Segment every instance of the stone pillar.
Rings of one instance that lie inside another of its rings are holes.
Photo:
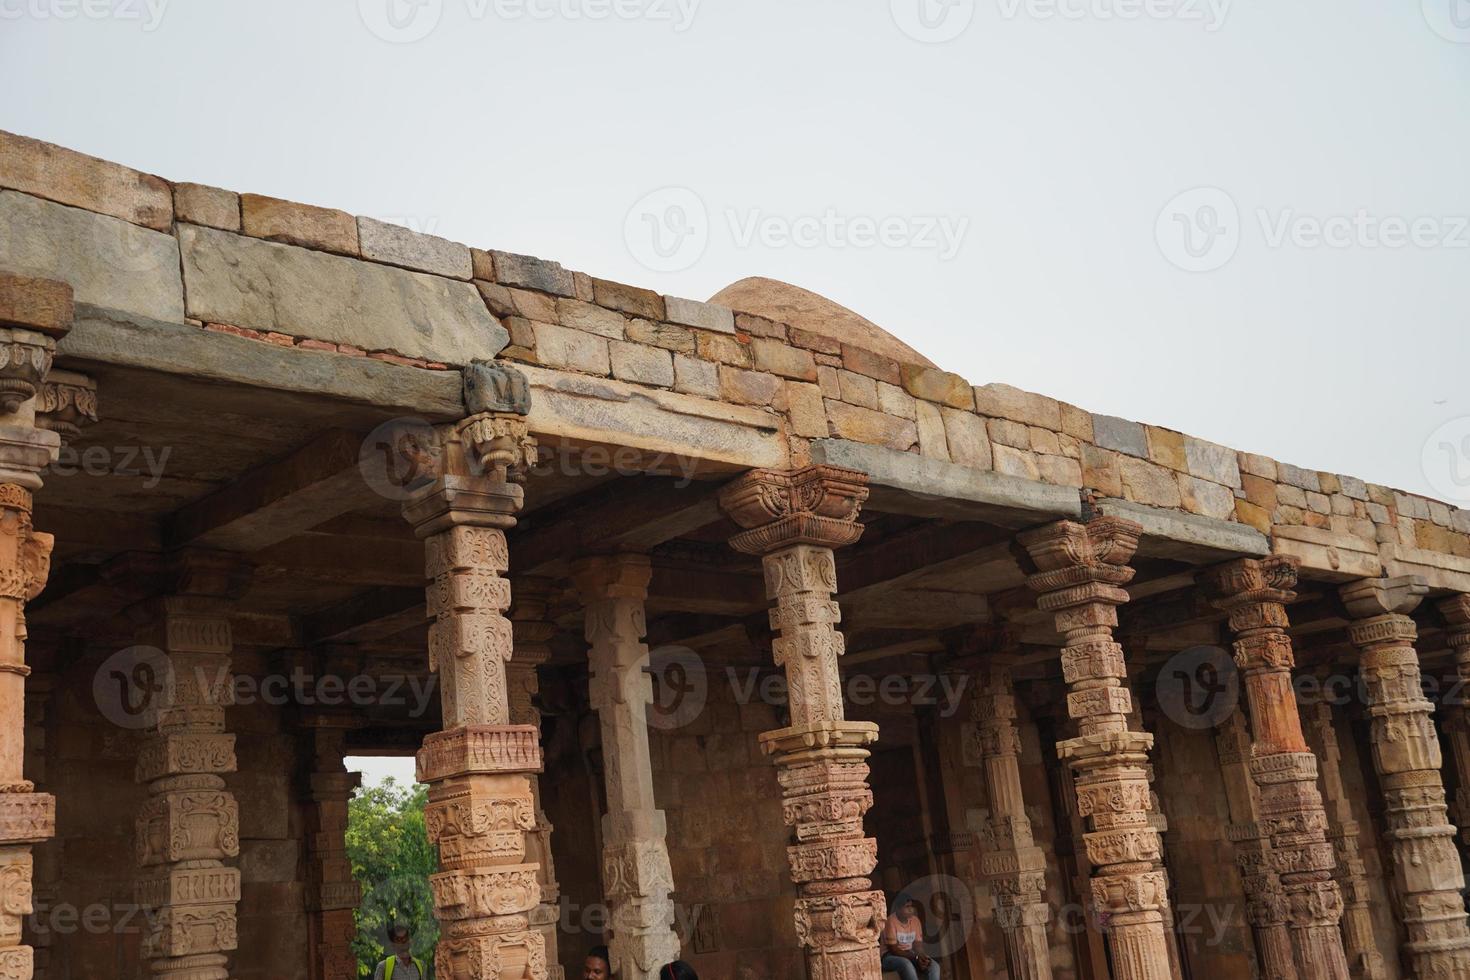
[[[1048,928],[1051,913],[1046,897],[1045,854],[1034,842],[1030,821],[1026,814],[1019,772],[1020,735],[1016,725],[1016,696],[1009,670],[998,666],[985,673],[971,703],[971,715],[975,728],[975,752],[985,768],[990,805],[989,818],[978,827],[982,837],[981,873],[986,877],[995,902],[996,921],[1005,936],[1007,960],[1011,980],[1051,980]]]
[[[1344,903],[1342,925],[1345,951],[1350,974],[1361,980],[1385,980],[1387,974],[1384,959],[1378,949],[1373,927],[1367,871],[1358,847],[1360,833],[1342,777],[1341,768],[1341,750],[1334,727],[1331,704],[1323,701],[1309,707],[1306,713],[1309,732],[1315,735],[1319,748],[1322,787],[1326,803],[1327,837],[1334,847],[1337,879]]]
[[[429,786],[426,822],[430,840],[438,846],[441,869],[429,881],[442,934],[435,959],[438,980],[545,980],[548,971],[542,934],[530,927],[529,914],[540,901],[539,867],[526,859],[527,835],[536,829],[532,782],[542,766],[537,728],[511,724],[506,668],[513,650],[512,625],[504,614],[511,602],[505,530],[513,526],[524,496],[518,480],[532,466],[535,451],[521,414],[482,412],[446,432],[437,476],[403,504],[404,514],[426,546],[429,667],[439,675],[444,729],[427,736],[417,758],[417,778]]]
[[[1297,562],[1286,555],[1259,559],[1239,559],[1211,569],[1201,577],[1214,605],[1227,613],[1234,640],[1234,660],[1241,673],[1250,713],[1253,742],[1249,768],[1257,786],[1260,826],[1270,841],[1270,856],[1287,905],[1287,925],[1299,974],[1325,980],[1347,980],[1348,970],[1340,929],[1342,898],[1336,881],[1333,849],[1326,837],[1327,819],[1317,785],[1318,761],[1307,746],[1295,698],[1291,672],[1295,664],[1285,605],[1296,598]]]
[[[1129,599],[1123,587],[1135,574],[1127,563],[1135,552],[1141,528],[1133,522],[1111,517],[1098,517],[1085,524],[1063,520],[1019,535],[1037,568],[1027,584],[1039,594],[1039,609],[1055,614],[1056,626],[1063,636],[1062,669],[1069,688],[1068,711],[1078,724],[1078,736],[1058,744],[1058,752],[1074,771],[1079,812],[1090,824],[1085,839],[1087,855],[1093,867],[1092,890],[1098,910],[1105,917],[1114,976],[1119,980],[1163,980],[1170,977],[1169,937],[1166,933],[1167,880],[1156,864],[1162,859],[1160,838],[1150,822],[1152,805],[1147,763],[1153,736],[1130,730],[1127,718],[1133,707],[1122,650],[1111,634],[1117,623],[1116,607]]]
[[[878,940],[886,917],[886,902],[869,877],[876,864],[876,841],[863,835],[863,817],[872,804],[866,759],[878,734],[876,724],[846,721],[838,665],[845,643],[835,625],[840,621],[834,549],[857,541],[864,528],[856,519],[868,492],[864,473],[829,466],[814,466],[793,472],[754,470],[724,488],[719,499],[724,512],[745,530],[731,539],[734,549],[762,557],[767,597],[776,604],[770,613],[774,662],[784,668],[789,690],[790,726],[760,735],[761,747],[777,764],[785,822],[794,828],[795,841],[787,850],[796,892],[795,918],[797,937],[806,950],[809,980],[881,980]]]
[[[1271,840],[1260,820],[1258,789],[1250,773],[1251,739],[1243,712],[1235,711],[1216,733],[1216,749],[1225,786],[1231,822],[1225,829],[1236,850],[1236,860],[1248,904],[1247,915],[1256,944],[1262,980],[1299,980],[1287,923],[1287,901],[1271,856]]]
[[[111,571],[131,588],[145,588],[156,595],[129,609],[130,616],[141,625],[137,640],[162,672],[161,689],[146,711],[151,731],[137,759],[136,778],[150,794],[137,816],[137,855],[141,869],[135,895],[148,926],[141,951],[151,976],[171,980],[225,980],[229,975],[229,954],[236,949],[240,872],[225,862],[239,856],[239,811],[223,776],[236,770],[235,736],[226,732],[226,707],[233,703],[231,607],[243,588],[246,569],[231,555],[190,551],[163,558],[144,556],[124,560]]]
[[[603,819],[603,883],[612,931],[609,946],[613,974],[629,980],[650,980],[661,966],[680,957],[680,942],[674,930],[673,879],[665,839],[665,817],[655,802],[647,725],[647,709],[652,700],[644,607],[652,569],[647,556],[626,554],[583,558],[572,566],[572,577],[585,606],[585,635],[589,646],[591,703],[599,718],[608,811]]]
[[[33,976],[33,949],[22,941],[22,922],[32,911],[32,846],[55,836],[55,799],[24,779],[25,684],[29,671],[25,661],[25,605],[46,586],[53,536],[32,528],[32,494],[42,486],[41,473],[57,456],[59,436],[41,426],[36,414],[36,400],[52,364],[56,340],[67,333],[73,320],[72,289],[65,283],[0,274],[0,438],[0,977],[28,980]]]
[[[1411,614],[1428,589],[1416,576],[1358,581],[1341,587],[1340,594],[1351,618],[1350,639],[1361,651],[1360,669],[1368,703],[1374,764],[1384,794],[1386,833],[1394,859],[1396,891],[1415,973],[1421,977],[1470,977],[1470,936],[1463,897],[1464,876],[1453,840],[1456,831],[1448,821],[1440,769],[1442,760],[1431,703],[1424,697],[1418,656],[1413,644],[1418,634]]]
[[[1470,703],[1470,594],[1457,594],[1439,602],[1438,607],[1448,626],[1446,638],[1454,654],[1458,686],[1454,688],[1458,695],[1454,700],[1457,708],[1440,721],[1452,750],[1452,759],[1458,776],[1456,798],[1450,813],[1459,829],[1458,841],[1464,865],[1470,868],[1470,712],[1465,709]]]
[[[319,715],[304,719],[301,724],[312,732],[313,765],[309,777],[307,818],[308,848],[307,887],[306,903],[310,918],[312,957],[309,966],[311,980],[358,980],[358,967],[352,942],[356,935],[355,911],[361,902],[361,887],[353,878],[345,842],[351,797],[361,783],[361,774],[347,771],[344,764],[346,731],[355,726],[354,718]]]
[[[511,724],[541,728],[541,713],[536,702],[539,691],[538,667],[550,658],[549,642],[555,633],[555,626],[547,620],[547,602],[551,588],[545,580],[528,579],[515,582],[515,598],[511,612],[514,640],[514,652],[507,666]],[[551,845],[552,826],[542,807],[538,781],[533,780],[531,786],[534,804],[535,828],[527,837],[527,854],[538,866],[539,903],[530,913],[531,926],[543,936],[549,980],[564,980],[565,974],[558,957],[559,885],[556,878]]]

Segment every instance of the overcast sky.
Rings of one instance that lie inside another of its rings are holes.
[[[0,126],[168,176],[344,208],[480,246],[537,254],[598,275],[701,299],[746,275],[774,276],[820,292],[860,312],[974,383],[1000,381],[1304,465],[1470,502],[1470,227],[1470,0],[643,0],[0,0]]]

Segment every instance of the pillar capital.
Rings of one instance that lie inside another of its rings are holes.
[[[1040,593],[1049,593],[1074,585],[1093,583],[1120,586],[1132,580],[1135,571],[1127,565],[1136,551],[1142,532],[1141,524],[1113,516],[1098,516],[1084,524],[1068,520],[1059,521],[1018,534],[1018,539],[1036,565],[1037,572],[1028,578],[1028,586]]]
[[[1299,560],[1293,556],[1274,555],[1258,559],[1248,558],[1236,559],[1203,571],[1199,576],[1199,580],[1212,604],[1217,608],[1227,611],[1243,605],[1263,603],[1289,604],[1297,598],[1294,590],[1298,580]]]
[[[610,599],[628,599],[641,601],[646,599],[652,572],[650,559],[645,555],[633,553],[619,553],[584,557],[572,562],[571,579],[583,601],[587,603]]]
[[[727,516],[745,530],[731,539],[732,548],[749,554],[764,555],[789,546],[803,544],[834,548],[856,542],[864,530],[856,518],[868,496],[866,473],[828,465],[814,465],[796,471],[752,470],[725,487],[719,494],[720,507]]]
[[[53,369],[37,390],[35,406],[37,427],[60,434],[63,439],[74,437],[79,434],[80,428],[98,422],[98,398],[96,380],[76,372]]]
[[[1356,619],[1366,619],[1387,615],[1408,616],[1417,608],[1428,591],[1427,581],[1421,576],[1408,575],[1391,578],[1365,579],[1348,583],[1340,587],[1339,594],[1350,616]]]

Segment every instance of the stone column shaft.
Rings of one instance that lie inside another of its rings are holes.
[[[997,667],[986,672],[970,706],[975,729],[975,751],[986,772],[991,812],[979,828],[982,841],[981,869],[994,898],[996,919],[1005,937],[1008,967],[1012,980],[1051,980],[1048,932],[1050,909],[1046,899],[1045,854],[1034,842],[1031,824],[1026,814],[1018,763],[1021,745],[1016,722],[1016,697],[1009,670]]]
[[[1406,947],[1419,977],[1470,977],[1470,936],[1463,897],[1464,876],[1454,843],[1455,829],[1449,824],[1440,767],[1442,760],[1431,704],[1424,696],[1418,655],[1414,647],[1418,631],[1410,615],[1428,590],[1421,580],[1408,577],[1359,581],[1342,587],[1341,596],[1352,619],[1349,630],[1352,641],[1361,651],[1360,668],[1369,705],[1374,765],[1384,794],[1386,833],[1393,856],[1397,897],[1408,940]]]
[[[680,958],[680,943],[674,930],[673,879],[666,843],[666,818],[655,802],[647,724],[647,709],[653,698],[648,647],[642,642],[646,631],[644,603],[652,569],[645,555],[616,555],[582,559],[573,565],[573,578],[585,606],[585,636],[589,644],[591,702],[599,717],[608,812],[603,819],[603,882],[612,928],[609,946],[613,974],[633,980],[651,980],[662,965]]]
[[[309,778],[307,818],[308,841],[307,908],[313,920],[314,956],[310,969],[313,980],[357,980],[358,963],[352,945],[357,932],[354,912],[361,902],[361,887],[353,877],[345,842],[352,794],[361,785],[361,774],[345,770],[345,727],[351,727],[351,719],[313,718],[305,722],[313,731],[313,766]]]
[[[1456,703],[1441,722],[1451,746],[1458,779],[1456,799],[1450,813],[1459,828],[1458,840],[1464,863],[1470,867],[1470,707],[1470,647],[1470,594],[1457,594],[1439,602],[1438,607],[1448,626],[1447,640],[1454,653],[1459,696]]]
[[[511,602],[505,530],[514,525],[524,495],[515,480],[529,467],[534,450],[520,416],[482,413],[464,421],[446,436],[440,475],[404,504],[404,514],[426,546],[430,668],[439,674],[444,730],[427,736],[417,758],[417,778],[430,786],[425,820],[430,839],[438,846],[441,870],[429,879],[441,936],[435,959],[438,980],[545,980],[548,970],[542,933],[531,927],[529,913],[540,903],[540,867],[527,859],[527,836],[537,829],[532,782],[542,767],[538,728],[511,724],[506,667],[513,650],[512,624],[505,614]]]
[[[878,737],[876,724],[846,721],[838,664],[844,648],[838,603],[834,548],[855,542],[864,530],[856,518],[867,493],[865,474],[830,466],[815,466],[790,473],[758,469],[731,483],[721,493],[721,507],[744,531],[731,539],[734,549],[761,557],[767,596],[772,602],[773,658],[785,671],[789,692],[790,727],[761,734],[762,749],[774,758],[782,791],[784,821],[795,830],[788,857],[797,892],[795,919],[797,937],[805,949],[810,980],[881,980],[878,939],[886,917],[886,902],[869,877],[876,864],[876,841],[864,835],[863,818],[873,802],[868,784],[867,747]]]
[[[1257,799],[1261,831],[1270,841],[1270,859],[1286,901],[1287,925],[1299,974],[1330,980],[1346,980],[1349,974],[1340,931],[1342,900],[1336,880],[1333,849],[1326,836],[1327,818],[1317,786],[1318,762],[1306,744],[1292,682],[1294,656],[1285,604],[1294,600],[1298,565],[1286,555],[1261,559],[1240,559],[1212,569],[1202,577],[1216,607],[1226,611],[1234,638],[1235,663],[1242,673],[1250,714],[1253,741],[1249,768],[1259,791]]]
[[[1116,980],[1163,980],[1170,976],[1170,938],[1166,933],[1167,880],[1157,864],[1162,860],[1161,839],[1149,820],[1152,808],[1148,762],[1153,737],[1128,728],[1132,702],[1122,648],[1113,638],[1118,606],[1129,599],[1123,587],[1135,574],[1127,564],[1137,547],[1141,528],[1131,521],[1099,516],[1085,525],[1065,520],[1019,535],[1038,570],[1027,583],[1039,595],[1038,608],[1054,614],[1058,631],[1063,635],[1062,668],[1069,689],[1067,710],[1078,726],[1078,736],[1058,744],[1058,752],[1075,773],[1078,808],[1090,827],[1084,837],[1088,859],[1093,867],[1093,898],[1104,917]]]

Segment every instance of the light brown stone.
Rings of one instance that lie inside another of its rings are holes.
[[[667,323],[660,323],[639,319],[627,321],[626,334],[629,341],[655,346],[682,353],[692,354],[696,349],[694,332],[686,328]]]
[[[947,461],[950,457],[944,420],[939,407],[929,402],[916,402],[916,419],[921,455]]]
[[[1125,455],[1119,458],[1122,482],[1127,499],[1140,503],[1164,507],[1177,508],[1182,505],[1182,498],[1174,472],[1137,458]]]
[[[949,407],[968,410],[975,407],[973,390],[967,381],[958,375],[933,368],[916,365],[905,364],[900,366],[901,386],[916,398],[942,404]]]
[[[896,418],[883,413],[827,399],[825,405],[833,433],[840,438],[907,451],[918,442],[918,432],[915,422]]]
[[[940,413],[943,420],[945,439],[949,458],[956,463],[978,469],[991,469],[993,457],[991,441],[987,433],[985,420],[970,412],[952,408],[942,407]]]
[[[755,369],[797,380],[814,382],[818,379],[816,365],[811,353],[804,349],[792,347],[775,340],[756,338],[751,343]]]
[[[665,350],[627,342],[614,340],[609,342],[612,374],[619,379],[661,387],[672,387],[675,379],[671,353]]]
[[[241,209],[239,195],[233,192],[201,184],[181,183],[173,186],[174,208],[179,221],[207,226],[238,233],[241,229]]]
[[[1149,425],[1145,427],[1147,437],[1150,461],[1180,472],[1189,472],[1185,451],[1184,435],[1176,431]]]
[[[719,368],[720,388],[721,398],[741,405],[771,406],[782,387],[782,379],[768,374],[725,365]]]
[[[1061,456],[1045,454],[1038,454],[1036,459],[1040,477],[1044,482],[1061,486],[1083,487],[1081,464],[1076,460]]]
[[[627,322],[627,318],[616,312],[598,305],[565,298],[558,298],[556,302],[557,322],[564,326],[601,336],[610,339],[624,339]]]
[[[668,318],[663,298],[655,291],[593,277],[594,296],[596,304],[648,319],[663,321]]]
[[[1053,399],[1004,384],[994,383],[975,387],[973,391],[976,409],[980,414],[1005,419],[1055,430],[1061,430],[1062,412],[1060,403]]]
[[[241,199],[242,226],[244,234],[250,237],[354,256],[359,253],[358,229],[355,218],[343,211],[313,206],[255,194],[242,194]]]
[[[664,298],[668,321],[675,323],[713,331],[733,334],[735,330],[734,314],[730,309],[717,305],[669,296]]]
[[[674,354],[675,382],[674,389],[678,391],[707,398],[719,398],[720,387],[717,364],[711,362],[679,354]]]
[[[10,133],[0,132],[0,186],[82,209],[114,217],[159,231],[169,231],[173,220],[173,205],[169,185],[160,178],[51,144]]]
[[[473,274],[472,256],[468,247],[446,239],[366,217],[359,217],[357,221],[359,246],[363,258],[447,277],[468,280]]]
[[[820,387],[813,384],[788,381],[785,387],[787,409],[791,419],[792,431],[795,435],[810,438],[825,438],[829,434],[825,408]]]
[[[610,362],[609,341],[604,337],[552,324],[534,323],[538,361],[543,365],[605,376],[610,373]]]
[[[750,368],[753,363],[753,357],[749,343],[743,343],[735,337],[701,331],[696,336],[697,349],[699,356],[703,359],[743,368]]]
[[[870,377],[839,369],[837,373],[841,400],[862,407],[878,411],[880,407],[878,397],[877,382]]]
[[[842,349],[843,367],[847,370],[893,384],[901,384],[901,379],[898,362],[894,360],[861,348],[843,344]]]
[[[899,387],[882,382],[875,382],[876,386],[878,402],[878,409],[887,413],[910,419],[915,419],[917,410],[917,400]]]
[[[71,327],[74,315],[73,290],[68,284],[46,279],[0,274],[0,326],[22,328],[53,336],[63,336]]]
[[[1123,497],[1123,486],[1118,453],[1085,443],[1081,448],[1081,461],[1083,472],[1083,482],[1085,486],[1105,496],[1119,498]]]
[[[1031,452],[1002,444],[996,442],[993,446],[994,460],[994,468],[997,473],[1033,480],[1041,479],[1037,456]]]

